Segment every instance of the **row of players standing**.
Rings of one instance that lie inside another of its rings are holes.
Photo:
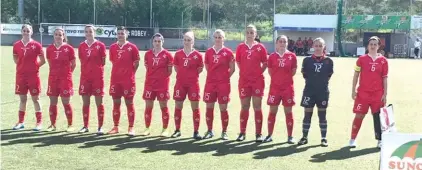
[[[205,52],[205,57],[193,48],[194,40],[193,31],[184,34],[184,48],[176,52],[174,57],[162,47],[165,38],[160,34],[154,34],[153,39],[153,49],[146,51],[144,62],[146,73],[143,97],[146,103],[144,116],[146,128],[141,135],[150,135],[150,127],[154,99],[158,100],[161,108],[163,128],[161,136],[168,136],[169,111],[166,103],[170,99],[169,88],[169,80],[173,67],[177,74],[173,97],[176,102],[174,114],[176,129],[171,137],[180,137],[183,103],[187,96],[190,101],[193,114],[194,133],[193,138],[198,140],[214,137],[213,127],[214,106],[217,100],[220,108],[222,127],[221,139],[228,140],[227,130],[229,119],[227,108],[230,98],[230,77],[235,71],[235,62],[240,70],[239,93],[241,101],[240,122],[240,133],[236,141],[244,141],[251,102],[254,110],[256,142],[271,142],[278,106],[283,103],[289,144],[295,143],[292,133],[294,124],[292,108],[295,104],[293,78],[297,69],[297,59],[295,54],[287,50],[288,40],[287,36],[279,36],[276,43],[277,51],[267,57],[267,51],[261,43],[256,42],[256,27],[250,24],[246,29],[247,40],[236,48],[236,58],[230,49],[224,46],[225,33],[218,29],[214,34],[215,44]],[[377,53],[380,40],[376,37],[371,37],[368,46],[369,54],[361,57],[357,60],[353,82],[352,97],[355,101],[354,111],[356,115],[353,124],[350,146],[356,147],[355,139],[368,108],[373,112],[376,137],[380,142],[379,110],[385,104],[388,68],[387,60]],[[113,118],[114,126],[107,134],[119,134],[119,126],[121,98],[125,101],[129,123],[128,135],[135,135],[134,127],[135,113],[133,98],[136,91],[135,74],[140,62],[138,47],[127,41],[127,30],[123,27],[118,27],[117,35],[118,41],[110,46],[109,57],[113,65],[109,92],[113,99]],[[318,38],[313,41],[314,55],[304,58],[302,65],[301,72],[306,82],[301,103],[305,110],[302,128],[303,135],[298,144],[303,145],[309,143],[307,138],[314,106],[318,108],[319,125],[321,132],[321,146],[329,146],[326,138],[327,130],[326,110],[329,98],[328,84],[333,72],[333,61],[324,55],[325,43],[323,39]],[[81,74],[79,92],[83,101],[82,109],[84,126],[79,133],[89,132],[90,96],[95,96],[95,102],[97,106],[98,126],[97,134],[103,134],[104,107],[103,103],[104,87],[104,68],[106,57],[106,49],[103,43],[95,39],[95,27],[89,24],[85,28],[86,40],[80,44],[78,54],[81,64]],[[72,73],[76,66],[74,49],[66,41],[63,29],[57,28],[54,32],[54,43],[47,47],[47,60],[50,66],[47,94],[50,98],[50,125],[47,131],[56,131],[56,126],[58,97],[61,97],[68,123],[68,132],[73,131],[73,110],[69,102],[73,92]],[[34,130],[41,131],[41,111],[39,96],[41,90],[38,70],[45,62],[42,46],[37,42],[31,39],[32,27],[28,25],[22,25],[22,39],[14,44],[13,53],[17,68],[15,93],[20,95],[19,120],[13,129],[23,129],[28,90],[35,105],[37,124]],[[200,119],[199,101],[200,99],[199,74],[203,71],[204,63],[207,70],[207,76],[203,99],[207,105],[205,114],[208,130],[203,138],[198,132]],[[268,118],[268,135],[264,138],[262,134],[263,117],[261,104],[265,86],[263,72],[268,68],[271,79],[271,83],[267,103],[270,107]],[[356,93],[356,86],[360,75],[358,93]]]

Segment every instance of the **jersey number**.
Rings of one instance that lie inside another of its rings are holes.
[[[119,51],[118,54],[118,58],[119,60],[122,56],[121,53],[122,55],[123,51]]]
[[[270,95],[268,99],[269,104],[270,103],[274,103],[275,97],[276,96]]]
[[[146,91],[146,95],[145,96],[146,98],[150,98],[152,93],[151,91]]]
[[[316,63],[314,64],[315,66],[315,72],[320,72],[320,70],[322,67],[322,63]]]
[[[210,93],[205,93],[205,100],[208,100],[206,101],[210,100]]]
[[[19,85],[16,85],[16,92],[20,92],[19,87],[20,89]]]
[[[184,60],[184,64],[182,65],[187,66],[189,61],[190,60],[186,59]]]
[[[110,88],[110,93],[115,93],[114,85],[113,84]]]
[[[91,53],[91,49],[88,49],[87,52],[87,57],[90,57]]]
[[[285,65],[285,61],[284,63],[285,59],[281,59],[280,61],[279,59],[279,67],[284,67]]]
[[[371,66],[371,71],[374,72],[376,68],[376,65],[374,64],[372,65]]]
[[[310,97],[304,96],[303,103],[304,105],[308,105],[309,100],[310,102]]]
[[[247,59],[251,59],[251,57],[250,57],[252,52],[249,50],[247,55]]]
[[[175,95],[175,97],[180,97],[180,91],[178,90],[176,90]]]
[[[356,109],[360,111],[361,109],[362,104],[358,104],[356,108]]]
[[[80,88],[80,93],[84,93],[84,85],[81,85]]]

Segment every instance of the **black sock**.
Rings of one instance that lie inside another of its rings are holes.
[[[321,111],[319,110],[318,109],[319,125],[321,133],[321,137],[324,138],[326,138],[327,130],[327,123],[326,114],[326,110]]]
[[[303,121],[302,127],[303,137],[306,138],[307,138],[308,134],[311,124],[312,112],[306,112],[305,110],[305,115]]]
[[[381,140],[381,133],[382,135],[381,129],[380,114],[380,112],[376,112],[378,113],[374,113],[373,116],[374,127],[375,135],[375,139],[380,140]]]

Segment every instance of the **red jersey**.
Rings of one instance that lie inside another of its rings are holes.
[[[201,53],[195,50],[194,50],[188,54],[187,54],[183,49],[179,50],[175,53],[174,62],[174,66],[176,66],[177,70],[177,74],[176,78],[178,83],[181,83],[187,85],[191,84],[195,84],[199,82],[199,74],[198,70],[203,67],[203,57]]]
[[[50,69],[49,75],[52,76],[66,77],[70,77],[72,76],[71,61],[76,59],[75,58],[74,48],[70,45],[64,42],[61,46],[57,47],[53,44],[47,47],[47,59],[49,62]]]
[[[149,50],[145,53],[144,60],[144,65],[146,66],[146,70],[145,87],[152,88],[151,90],[155,90],[159,91],[162,90],[168,90],[169,83],[170,77],[168,70],[168,68],[172,66],[173,64],[173,57],[169,51],[168,53],[168,51],[164,49],[158,53],[157,54],[156,56],[153,51],[154,50]]]
[[[205,59],[204,63],[206,64],[208,68],[207,73],[207,78],[206,82],[209,83],[230,83],[230,63],[235,61],[234,60],[234,55],[231,49],[224,47],[217,51],[214,47],[212,47],[207,50],[205,54]]]
[[[303,48],[303,44],[302,40],[297,40],[296,42],[296,46],[299,48]]]
[[[13,46],[13,55],[17,57],[16,74],[22,76],[27,75],[25,76],[32,75],[38,75],[39,69],[38,60],[38,56],[43,56],[44,54],[41,44],[33,40],[31,40],[26,44],[24,44],[22,40],[18,40],[20,41],[15,42]]]
[[[357,61],[356,64],[355,71],[361,72],[360,73],[360,75],[358,91],[382,91],[384,90],[383,83],[383,78],[388,76],[388,63],[387,59],[383,56],[378,56],[374,61],[367,53],[366,55],[360,56]]]
[[[105,43],[99,42],[101,41],[96,40],[90,45],[89,46],[86,40],[82,42],[81,42],[79,46],[78,51],[79,58],[81,62],[81,78],[91,78],[91,76],[97,77],[99,78],[103,78],[104,74],[104,69],[103,62],[106,56],[106,48],[104,44]]]
[[[247,43],[242,43],[237,47],[236,52],[236,61],[238,64],[240,71],[240,79],[250,80],[254,81],[258,79],[264,79],[263,73],[262,69],[261,64],[267,64],[267,51],[263,44],[259,43],[251,46],[251,47],[246,44]]]
[[[135,71],[134,64],[140,60],[139,51],[135,44],[128,42],[124,44],[121,46],[116,42],[110,46],[109,53],[110,61],[113,63],[111,77],[111,82],[124,82],[130,80],[128,81],[134,82],[135,80]]]
[[[270,75],[271,77],[271,87],[280,88],[293,87],[293,70],[297,68],[297,59],[295,54],[289,51],[287,51],[282,55],[277,52],[272,53],[269,57],[268,62],[268,67],[271,71]]]

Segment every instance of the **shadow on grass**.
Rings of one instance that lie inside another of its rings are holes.
[[[3,146],[6,146],[18,144],[37,144],[33,147],[42,147],[54,145],[67,145],[83,143],[89,141],[95,141],[102,140],[106,138],[114,138],[111,136],[99,136],[93,133],[77,134],[79,133],[67,133],[63,131],[47,132],[19,131],[15,133],[1,134],[2,142],[1,140]],[[114,137],[123,136],[121,135],[115,135]]]
[[[253,152],[264,149],[268,149],[281,144],[266,145],[266,144],[255,143],[255,141],[238,142],[234,141],[222,141],[219,139],[199,140],[201,141],[194,140],[190,138],[179,138],[175,139],[169,138],[150,138],[143,140],[138,140],[117,144],[115,148],[110,150],[117,151],[134,148],[139,148],[144,149],[141,153],[153,153],[159,151],[174,151],[171,155],[183,155],[191,153],[200,153],[215,152],[212,156],[223,156],[231,154],[241,154]]]
[[[379,149],[377,148],[370,148],[359,150],[350,149],[347,147],[345,147],[341,148],[341,149],[325,153],[322,153],[314,155],[311,157],[312,159],[308,161],[318,163],[325,162],[328,160],[343,160],[351,158],[365,155],[379,152]]]
[[[264,151],[255,153],[254,159],[263,159],[271,157],[282,157],[307,151],[309,149],[313,148],[320,147],[320,145],[302,146],[299,146],[295,144],[294,145],[290,145],[287,147],[282,147],[272,150]],[[286,144],[288,143],[284,143],[282,144]]]

